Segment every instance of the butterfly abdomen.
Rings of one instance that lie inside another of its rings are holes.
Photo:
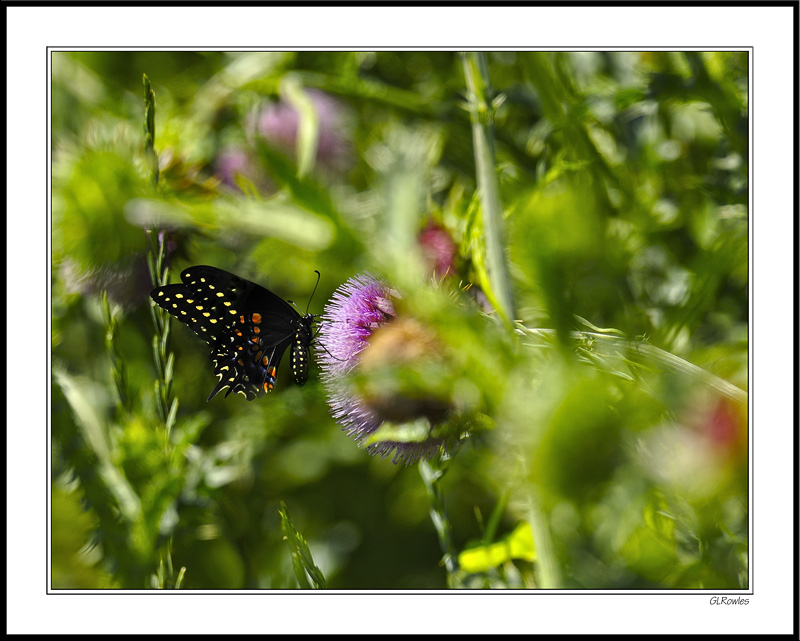
[[[303,319],[295,334],[291,349],[291,362],[293,378],[298,385],[302,385],[308,380],[310,351],[309,347],[312,340],[313,332],[313,316],[307,315]]]
[[[303,340],[299,330],[295,337],[295,341],[292,346],[291,355],[291,359],[292,371],[295,382],[299,385],[303,385],[308,379],[308,365],[310,356],[308,342]]]

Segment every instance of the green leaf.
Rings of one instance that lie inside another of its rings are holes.
[[[461,552],[458,558],[460,568],[471,573],[486,572],[492,568],[501,566],[514,559],[518,559],[526,561],[535,561],[536,557],[531,527],[529,523],[523,521],[508,535],[503,539],[495,543],[470,548]]]
[[[279,513],[281,517],[281,527],[284,537],[291,549],[293,564],[297,578],[301,588],[325,589],[327,586],[324,576],[319,568],[314,564],[312,556],[305,539],[296,528],[288,513],[285,503],[281,502]]]

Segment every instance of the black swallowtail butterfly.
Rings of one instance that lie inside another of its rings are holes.
[[[307,382],[308,374],[310,345],[313,339],[314,314],[302,315],[288,303],[264,287],[217,268],[202,265],[188,268],[181,273],[182,284],[171,284],[154,289],[150,295],[157,304],[185,324],[210,345],[214,372],[220,379],[208,398],[209,401],[224,388],[229,387],[226,397],[232,392],[237,392],[252,400],[271,391],[275,386],[278,366],[286,349],[291,345],[291,363],[294,380],[299,386]]]

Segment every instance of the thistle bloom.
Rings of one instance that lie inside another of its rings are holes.
[[[362,354],[370,345],[374,332],[394,319],[396,315],[390,287],[368,274],[363,274],[351,278],[335,292],[324,311],[316,350],[332,416],[359,445],[379,428],[386,419],[381,410],[357,395],[344,377],[361,364]],[[381,441],[367,446],[366,451],[370,454],[385,457],[394,452],[393,464],[402,461],[409,464],[421,458],[429,458],[438,452],[442,444],[441,439],[429,438],[420,442]]]

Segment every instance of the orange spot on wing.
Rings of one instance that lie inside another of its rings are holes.
[[[253,313],[251,319],[252,317],[252,322],[257,324],[261,322],[262,318],[260,314],[256,313]]]

